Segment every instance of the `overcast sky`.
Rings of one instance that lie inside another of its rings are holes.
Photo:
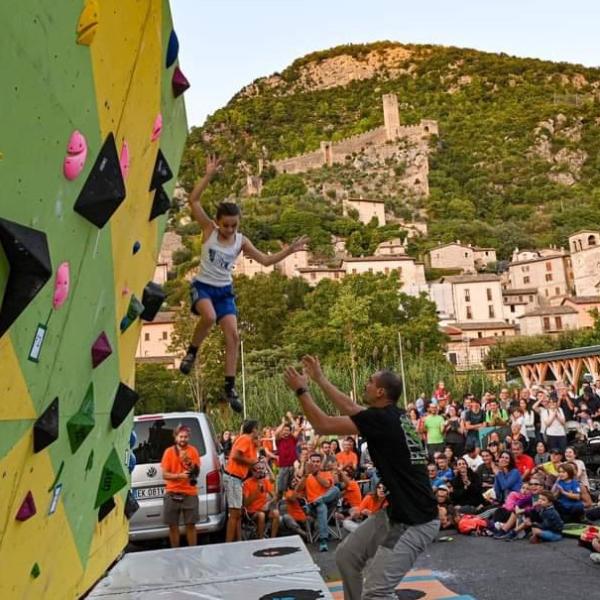
[[[410,0],[171,0],[174,23],[180,42],[180,66],[193,86],[185,95],[189,126],[201,125],[207,116],[224,105],[241,88],[255,79],[282,70],[297,58],[310,52],[348,43],[364,43],[387,39],[404,43],[426,43],[448,45],[596,66],[600,65],[600,0]]]

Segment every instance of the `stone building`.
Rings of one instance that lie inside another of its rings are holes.
[[[393,272],[397,272],[403,285],[403,291],[413,294],[416,286],[420,289],[424,289],[426,285],[424,265],[413,258],[404,254],[398,255],[389,255],[358,257],[347,257],[342,260],[341,268],[349,275],[353,274],[376,273],[389,274]]]
[[[347,273],[342,268],[332,268],[325,266],[315,266],[313,267],[299,268],[298,271],[299,276],[303,278],[310,286],[314,287],[321,281],[325,279],[337,281],[343,278]]]
[[[440,245],[428,252],[428,263],[431,268],[446,269],[459,269],[466,273],[471,273],[484,268],[489,264],[496,262],[496,250],[493,248],[481,248],[463,244],[459,241]]]
[[[600,291],[600,232],[595,230],[581,230],[569,236],[569,247],[571,251],[571,257],[575,292],[577,296],[596,296]]]
[[[342,201],[343,213],[346,217],[352,209],[358,213],[358,220],[365,225],[369,224],[374,217],[377,221],[379,226],[383,226],[386,225],[385,205],[383,200],[379,200],[359,198],[349,198]]]
[[[577,311],[573,308],[569,306],[544,306],[526,313],[518,318],[521,335],[529,336],[533,335],[559,333],[571,329],[577,329]]]
[[[169,350],[175,322],[175,312],[159,312],[151,323],[143,321],[140,336],[138,340],[135,357],[137,362],[144,363],[161,363],[166,365],[171,368],[178,367],[180,360],[178,354]]]
[[[506,288],[502,290],[504,320],[508,323],[518,325],[518,318],[529,310],[533,310],[539,306],[538,292],[537,288]]]
[[[264,266],[254,259],[250,258],[242,252],[238,256],[234,268],[234,273],[237,275],[244,275],[251,278],[259,274],[268,274],[274,271],[274,266]]]
[[[562,301],[562,306],[572,307],[577,313],[577,328],[588,328],[593,327],[594,323],[593,311],[600,311],[600,295],[594,296],[576,296],[564,298]]]
[[[456,276],[448,276],[440,279],[440,283],[448,283],[452,285],[452,295],[454,319],[457,323],[480,322],[496,322],[504,320],[504,313],[500,277],[492,274],[465,274]]]

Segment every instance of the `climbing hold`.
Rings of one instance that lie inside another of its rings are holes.
[[[101,364],[106,358],[112,354],[112,348],[109,340],[105,332],[103,330],[93,343],[91,350],[92,367],[95,368]]]
[[[161,185],[156,190],[154,195],[153,202],[149,219],[151,221],[160,215],[165,213],[169,210],[171,206],[171,202],[168,196]]]
[[[133,495],[132,491],[129,489],[125,503],[124,511],[125,517],[129,520],[133,515],[139,508],[139,503]]]
[[[132,430],[130,434],[129,442],[129,446],[131,450],[132,449],[136,446],[137,442],[137,435],[135,431],[136,430]]]
[[[90,46],[96,34],[96,32],[99,22],[99,11],[98,0],[87,0],[81,13],[78,21],[77,30],[77,44]]]
[[[64,160],[63,165],[63,172],[65,177],[71,181],[77,178],[84,168],[87,155],[88,148],[86,139],[82,133],[76,130],[71,135],[67,147],[67,155]]]
[[[92,469],[93,468],[94,456],[94,450],[92,449],[89,455],[87,460],[85,469],[86,473]]]
[[[111,497],[102,504],[99,509],[98,514],[98,522],[100,522],[114,509],[116,505],[114,500],[115,499]]]
[[[177,59],[179,50],[179,44],[177,36],[174,30],[172,30],[169,39],[167,48],[166,61],[166,68],[168,68],[174,64]]]
[[[94,508],[98,508],[117,493],[121,489],[126,486],[128,482],[127,477],[123,471],[116,451],[113,447],[103,467],[100,479]]]
[[[160,137],[162,131],[163,121],[162,115],[160,112],[156,117],[154,123],[151,136],[151,142],[157,141]]]
[[[124,200],[126,193],[123,177],[115,143],[114,135],[110,133],[107,137],[100,151],[74,206],[74,210],[99,228],[103,227]]]
[[[46,233],[0,218],[0,243],[3,249],[9,268],[9,275],[6,284],[0,310],[0,337],[5,333],[40,291],[52,274],[52,270]]]
[[[64,262],[59,265],[57,270],[55,282],[55,287],[52,304],[54,309],[60,308],[67,299],[69,291],[69,283],[70,279],[69,274],[69,262]]]
[[[135,455],[132,453],[130,453],[128,459],[128,467],[129,473],[132,473],[135,468],[137,461]]]
[[[122,145],[119,162],[120,162],[120,166],[123,179],[127,179],[128,174],[129,170],[130,161],[129,148],[128,144],[126,140],[124,140]]]
[[[120,327],[121,332],[126,331],[133,322],[141,315],[144,310],[144,306],[135,295],[131,295],[130,302],[128,308],[127,313],[123,319],[121,320]]]
[[[172,87],[173,93],[176,98],[183,94],[190,86],[190,83],[182,72],[179,67],[175,67],[173,74],[172,81]]]
[[[93,383],[90,383],[85,396],[79,409],[67,422],[67,431],[72,453],[75,453],[95,426],[94,405],[94,392]]]
[[[41,573],[41,570],[38,563],[36,561],[32,567],[30,574],[34,579],[38,578]]]
[[[51,502],[48,511],[48,515],[53,515],[56,510],[61,493],[64,484],[60,483],[53,488],[53,493]]]
[[[140,316],[143,321],[153,321],[156,315],[160,309],[166,297],[166,294],[163,289],[159,284],[153,282],[149,282],[144,288],[142,302],[144,309]]]
[[[21,505],[17,513],[15,518],[20,521],[25,521],[35,515],[37,511],[33,496],[31,491],[29,491],[26,496]]]
[[[33,427],[33,439],[34,453],[38,453],[45,448],[58,439],[59,433],[59,400],[57,396],[36,421]]]
[[[50,487],[49,487],[47,491],[50,492],[57,486],[63,471],[64,467],[64,460],[62,460],[54,480]]]
[[[173,178],[173,174],[161,150],[159,148],[152,176],[149,191],[152,191],[156,189]]]
[[[139,241],[135,241],[133,245],[132,252],[134,255],[138,253],[141,248],[141,244]]]
[[[139,397],[138,393],[121,382],[120,382],[114,399],[110,417],[112,427],[115,428],[119,427],[133,408]]]

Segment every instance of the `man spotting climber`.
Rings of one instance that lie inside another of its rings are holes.
[[[429,483],[426,469],[427,457],[419,437],[403,411],[396,406],[402,387],[400,378],[390,371],[382,370],[372,375],[366,384],[364,396],[368,409],[360,406],[330,383],[322,372],[318,359],[306,355],[303,360],[303,374],[291,366],[284,370],[285,383],[297,394],[305,416],[319,434],[360,435],[367,440],[370,455],[388,491],[389,508],[371,516],[342,542],[336,551],[336,562],[342,576],[346,600],[368,600],[376,598],[396,598],[394,589],[413,565],[417,557],[435,537],[439,529],[437,506]],[[315,403],[308,390],[309,378],[318,385],[343,416],[327,416]]]

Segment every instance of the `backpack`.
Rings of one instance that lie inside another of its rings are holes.
[[[466,535],[478,535],[481,531],[486,529],[487,525],[486,519],[476,515],[463,515],[460,519],[457,526],[459,533]]]

